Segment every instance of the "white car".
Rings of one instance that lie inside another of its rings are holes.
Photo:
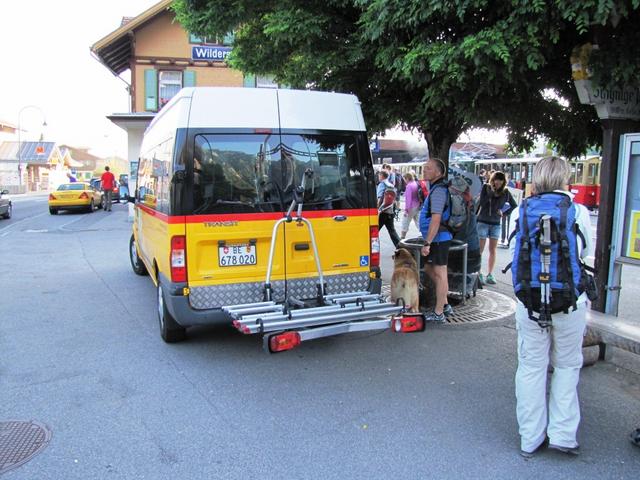
[[[12,212],[12,203],[9,194],[8,190],[2,190],[0,193],[0,217],[7,219],[11,218]]]

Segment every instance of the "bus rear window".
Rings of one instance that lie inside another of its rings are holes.
[[[312,173],[307,176],[304,198],[304,210],[351,209],[366,208],[366,185],[362,172],[364,162],[358,153],[357,137],[353,135],[328,134],[316,135],[264,134],[204,134],[195,136],[194,175],[194,214],[277,212],[286,211],[292,200],[294,189],[301,184],[305,171]]]

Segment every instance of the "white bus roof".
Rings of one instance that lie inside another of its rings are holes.
[[[148,127],[148,131],[165,119],[175,128],[242,128],[265,129],[309,129],[347,131],[366,131],[358,99],[353,95],[327,92],[281,89],[219,87],[183,88],[158,114]],[[181,112],[170,112],[176,109]]]

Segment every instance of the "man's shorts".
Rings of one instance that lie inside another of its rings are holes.
[[[491,238],[496,240],[500,238],[501,230],[501,225],[494,225],[481,222],[477,222],[477,230],[479,238],[484,239]]]
[[[430,247],[429,255],[427,256],[425,261],[430,264],[440,266],[446,266],[448,262],[449,249],[452,241],[443,241],[445,242],[432,243]]]

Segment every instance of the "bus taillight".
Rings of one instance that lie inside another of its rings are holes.
[[[185,236],[173,236],[171,239],[171,247],[170,260],[171,276],[172,282],[187,282],[186,249],[186,240]]]
[[[377,226],[370,226],[370,240],[371,244],[370,251],[371,263],[369,264],[373,267],[378,267],[380,263],[380,251],[379,230]]]

